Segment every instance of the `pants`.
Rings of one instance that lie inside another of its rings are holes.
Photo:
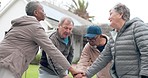
[[[0,78],[15,78],[12,72],[9,70],[5,68],[0,68]]]
[[[49,74],[49,73],[44,70],[40,69],[39,70],[39,78],[60,78],[58,76]]]

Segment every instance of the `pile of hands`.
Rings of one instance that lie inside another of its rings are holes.
[[[84,72],[80,71],[78,71],[74,74],[71,75],[73,75],[73,78],[82,78],[87,78]],[[72,77],[71,77],[68,75],[62,78],[72,78]]]

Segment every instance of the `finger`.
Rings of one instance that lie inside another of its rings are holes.
[[[82,78],[82,74],[76,74],[78,75],[74,76],[74,78]]]

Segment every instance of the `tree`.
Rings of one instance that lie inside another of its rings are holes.
[[[69,7],[68,5],[68,10],[73,13],[87,20],[90,20],[90,18],[94,18],[94,16],[89,16],[89,13],[87,11],[88,6],[88,2],[86,2],[83,0],[77,0],[77,3],[76,0],[72,0],[73,4],[72,3]]]
[[[94,18],[94,16],[89,16],[89,12],[88,14],[87,10],[89,3],[84,0],[72,0],[72,4],[67,3],[66,5],[62,5],[64,4],[64,1],[63,1],[59,3],[58,0],[47,0],[48,2],[59,7],[61,7],[69,9],[67,10],[85,19],[89,21],[92,21]],[[65,6],[66,7],[64,7],[64,6]]]

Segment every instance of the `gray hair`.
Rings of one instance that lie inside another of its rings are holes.
[[[36,1],[30,1],[26,6],[25,10],[27,15],[32,16],[34,16],[34,12],[40,4],[40,2]]]
[[[66,20],[70,22],[74,25],[74,23],[72,19],[68,17],[63,17],[59,22],[59,26],[63,24],[65,21]]]
[[[120,14],[123,14],[122,19],[126,21],[128,21],[130,18],[130,12],[129,8],[124,5],[125,4],[117,3],[119,4],[115,5],[113,9]]]

